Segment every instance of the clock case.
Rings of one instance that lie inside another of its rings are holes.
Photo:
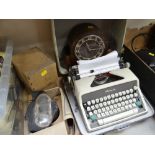
[[[89,133],[87,131],[83,122],[80,112],[78,108],[77,102],[72,91],[70,90],[72,89],[69,83],[65,81],[67,81],[67,77],[69,72],[66,68],[62,67],[65,65],[60,63],[60,59],[63,53],[62,54],[63,49],[66,44],[67,40],[67,38],[72,28],[78,24],[83,23],[91,23],[97,26],[103,32],[111,34],[116,40],[117,45],[117,49],[116,50],[121,53],[124,41],[124,37],[126,29],[126,20],[124,19],[58,19],[54,20],[51,20],[52,39],[53,49],[55,53],[59,74],[64,77],[64,86],[64,90],[69,101],[69,104],[71,108],[73,114],[76,121],[75,121],[79,130],[81,134],[101,134],[114,130],[120,130],[125,128],[129,126],[127,125],[129,124],[123,123],[118,126],[111,126],[111,127],[107,129],[103,129]],[[151,112],[150,117],[152,114]]]

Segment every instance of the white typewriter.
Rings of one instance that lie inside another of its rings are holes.
[[[82,60],[78,61],[78,65],[72,67],[72,73],[71,78],[73,90],[77,101],[83,121],[88,132],[92,132],[98,130],[124,122],[146,115],[148,111],[148,107],[143,95],[140,89],[139,81],[138,79],[129,68],[125,67],[121,67],[120,60],[117,51],[113,51],[113,52],[105,56],[100,57],[93,60],[88,60],[86,61]]]

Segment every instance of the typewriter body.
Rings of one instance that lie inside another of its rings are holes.
[[[146,103],[139,87],[139,81],[135,75],[127,68],[123,68],[125,69],[120,69],[113,71],[112,70],[109,74],[109,79],[111,75],[115,75],[121,77],[122,77],[122,79],[92,87],[92,83],[94,82],[95,78],[95,76],[94,76],[83,78],[79,80],[74,81],[74,89],[75,87],[74,93],[77,99],[82,116],[85,124],[89,132],[90,131],[97,130],[108,126],[134,118],[144,114],[147,113],[147,108]]]
[[[98,130],[130,120],[131,120],[137,117],[141,117],[143,115],[147,114],[148,110],[147,108],[147,104],[141,91],[140,88],[139,80],[128,67],[121,67],[119,58],[118,61],[113,67],[113,69],[106,66],[107,70],[104,67],[104,72],[100,67],[101,73],[99,74],[95,74],[95,71],[91,73],[92,69],[90,66],[90,71],[87,77],[85,73],[84,75],[79,75],[79,71],[74,71],[78,69],[74,66],[73,68],[74,72],[74,76],[72,76],[72,85],[73,91],[79,107],[80,112],[86,128],[88,132],[92,132]],[[87,66],[90,64],[86,64]],[[75,72],[77,73],[75,76]]]

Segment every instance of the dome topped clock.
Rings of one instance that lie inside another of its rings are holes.
[[[106,47],[103,35],[100,31],[98,27],[92,24],[86,23],[82,24],[81,24],[74,27],[71,31],[68,39],[69,43],[70,52],[73,54],[76,59],[81,60],[88,60],[96,58],[103,55]]]
[[[69,65],[68,66],[76,64],[76,61],[79,60],[89,60],[94,59],[98,57],[102,56],[110,52],[108,50],[110,49],[109,45],[109,36],[105,35],[97,26],[91,23],[81,23],[83,24],[79,24],[72,28],[68,36],[67,43],[67,49],[68,53],[64,55],[68,58],[65,58],[65,64]],[[72,63],[68,64],[68,62],[69,61]]]

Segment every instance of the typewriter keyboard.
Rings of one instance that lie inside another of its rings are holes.
[[[89,119],[90,126],[91,128],[95,128],[113,122],[129,117],[138,113],[143,109],[143,105],[142,101],[139,96],[140,96],[138,90],[137,86],[135,86],[130,89],[124,90],[117,93],[109,94],[108,95],[97,98],[95,98],[84,103],[83,104],[88,121]]]

